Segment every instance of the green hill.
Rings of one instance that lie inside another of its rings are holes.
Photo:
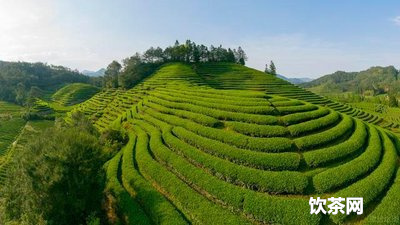
[[[98,92],[101,90],[99,88],[88,84],[78,83],[74,83],[65,86],[52,95],[53,102],[54,101],[58,102],[62,105],[67,106],[74,105],[80,103],[89,99]]]
[[[0,61],[0,100],[17,103],[21,105],[25,104],[30,97],[37,97],[44,93],[53,92],[62,86],[71,83],[90,83],[91,78],[83,75],[77,72],[61,66],[48,65],[43,63],[12,62]]]
[[[398,217],[400,175],[398,175],[397,154],[400,149],[400,142],[393,134],[371,123],[382,125],[381,118],[374,118],[364,112],[327,99],[300,88],[269,74],[232,63],[209,63],[192,66],[179,63],[165,64],[154,74],[130,90],[109,89],[98,93],[89,100],[78,105],[72,110],[85,113],[100,131],[112,127],[129,135],[129,143],[112,159],[105,165],[107,172],[107,190],[117,201],[120,219],[129,224],[298,224],[318,224],[352,222],[373,222],[378,218]],[[362,217],[342,215],[310,215],[309,196],[364,197],[364,213]]]
[[[327,94],[349,92],[361,94],[375,94],[386,93],[391,90],[394,91],[398,91],[400,83],[398,76],[398,70],[392,66],[386,67],[372,67],[367,70],[359,72],[350,72],[338,71],[332,74],[326,75],[322,77],[307,83],[300,84],[301,87],[309,88],[311,91],[316,92],[322,94]]]

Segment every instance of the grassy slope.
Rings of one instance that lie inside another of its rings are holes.
[[[379,202],[388,202],[395,197],[394,190],[388,195],[397,168],[395,143],[382,131],[378,132],[375,127],[318,105],[325,105],[369,121],[376,121],[368,114],[334,102],[306,91],[270,75],[238,65],[218,63],[198,65],[195,71],[189,66],[181,64],[169,64],[134,88],[128,91],[114,90],[103,91],[74,109],[89,116],[101,131],[109,126],[121,127],[130,134],[131,142],[108,165],[108,186],[116,193],[129,193],[133,205],[129,206],[129,200],[116,198],[123,203],[121,210],[140,205],[150,221],[167,225],[169,220],[184,224],[186,220],[199,223],[236,224],[254,223],[254,219],[269,223],[292,224],[318,224],[321,218],[309,215],[308,199],[310,195],[327,197],[337,193],[346,196],[364,196],[364,215],[360,218],[326,216],[322,218],[322,223],[347,221],[361,221],[372,212],[377,203],[381,213],[391,206]]]
[[[321,91],[321,93],[331,93],[335,92],[339,93],[347,91],[355,93],[361,89],[361,90],[365,91],[372,90],[376,88],[380,88],[384,89],[391,86],[398,85],[398,77],[397,79],[398,71],[392,66],[384,67],[380,67],[372,67],[367,70],[358,72],[347,72],[339,71],[332,74],[326,75],[322,77],[306,83],[301,84],[302,87],[311,88],[316,91]]]
[[[4,168],[8,161],[10,156],[10,150],[13,143],[23,128],[26,122],[22,119],[21,119],[20,115],[22,107],[12,104],[4,102],[0,102],[0,185],[4,178],[6,170]]]
[[[0,102],[0,156],[7,154],[7,150],[10,145],[18,134],[24,125],[25,121],[19,117],[22,109],[22,107],[12,104],[4,102]]]
[[[13,139],[13,143],[8,146],[7,145],[8,150],[7,154],[3,156],[3,160],[0,164],[0,185],[6,179],[7,175],[7,171],[10,166],[11,158],[13,155],[14,151],[18,151],[21,150],[28,141],[35,137],[38,133],[49,127],[53,126],[54,122],[54,121],[43,120],[40,120],[36,121],[30,121],[26,123],[23,124],[26,124],[17,131],[19,131]]]

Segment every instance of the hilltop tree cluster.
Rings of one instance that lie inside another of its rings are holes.
[[[271,65],[266,64],[265,67],[265,73],[269,73],[270,74],[275,75],[277,74],[276,69],[276,67],[273,61],[271,59],[270,64]]]
[[[184,44],[180,44],[177,40],[174,45],[163,49],[159,47],[151,47],[142,54],[136,52],[134,55],[123,60],[122,64],[116,61],[114,61],[108,66],[103,79],[103,86],[109,88],[116,88],[120,87],[125,88],[130,88],[152,73],[161,65],[165,63],[172,62],[197,63],[206,62],[229,62],[244,65],[247,59],[247,55],[241,47],[237,49],[223,48],[222,45],[216,47],[212,45],[208,47],[204,45],[199,45],[194,42],[187,40]]]

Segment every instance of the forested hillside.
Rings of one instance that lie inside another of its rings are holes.
[[[60,88],[65,84],[78,82],[83,83],[90,83],[90,78],[81,74],[77,71],[73,71],[65,67],[49,65],[41,63],[13,62],[8,62],[0,61],[0,100],[17,103],[21,105],[26,103],[29,98],[35,98],[41,96],[49,91],[55,91]]]
[[[372,67],[367,70],[359,72],[350,72],[338,71],[332,74],[326,75],[307,83],[300,84],[300,86],[322,94],[349,92],[358,94],[375,95],[385,93],[399,93],[400,91],[399,71],[394,66],[390,66],[386,67]]]

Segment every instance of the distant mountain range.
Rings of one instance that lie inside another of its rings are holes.
[[[399,92],[400,90],[399,71],[395,67],[391,66],[383,67],[379,66],[375,66],[363,71],[357,72],[350,72],[338,71],[334,73],[323,76],[310,82],[304,83],[299,86],[307,88],[314,92],[321,93],[334,93],[351,92],[355,93],[364,94],[368,93],[373,95],[377,94],[386,93],[390,91]]]
[[[279,75],[278,73],[277,77],[278,77],[287,81],[288,81],[293,84],[299,84],[312,81],[314,79],[308,78],[288,78],[282,75]]]
[[[106,70],[103,68],[101,69],[100,69],[97,71],[95,71],[83,70],[81,73],[88,76],[95,77],[103,76]]]

